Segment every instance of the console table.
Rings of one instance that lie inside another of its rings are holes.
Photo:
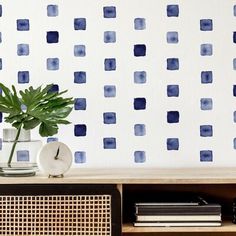
[[[171,169],[82,169],[72,169],[66,174],[64,178],[48,178],[39,174],[33,177],[10,178],[0,177],[0,235],[56,235],[60,236],[69,235],[86,235],[125,236],[188,235],[219,235],[223,236],[236,235],[236,226],[232,223],[232,204],[233,200],[236,196],[236,168],[227,168]],[[219,227],[133,227],[132,223],[133,221],[134,203],[141,195],[148,197],[149,194],[158,194],[159,192],[172,193],[178,191],[191,192],[206,195],[215,201],[219,202],[222,206],[223,224]]]

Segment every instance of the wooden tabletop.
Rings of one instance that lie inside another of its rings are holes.
[[[59,184],[63,183],[74,184],[228,184],[236,183],[236,168],[195,168],[173,169],[146,169],[140,168],[128,169],[95,169],[79,168],[75,168],[67,172],[63,178],[49,178],[41,173],[37,173],[36,176],[30,177],[0,177],[0,184]]]

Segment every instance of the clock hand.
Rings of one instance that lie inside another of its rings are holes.
[[[58,157],[60,149],[60,145],[57,150],[56,155],[54,158],[55,160],[60,159]]]

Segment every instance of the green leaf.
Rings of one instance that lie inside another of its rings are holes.
[[[42,122],[39,128],[39,132],[42,137],[52,136],[56,134],[57,134],[58,130],[58,126],[56,124],[52,125],[54,124],[47,124],[43,122],[43,124]]]

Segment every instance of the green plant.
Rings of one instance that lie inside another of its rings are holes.
[[[67,90],[60,92],[51,92],[52,84],[46,85],[43,89],[42,86],[35,89],[31,86],[27,89],[19,91],[19,96],[14,85],[12,85],[12,91],[7,87],[0,83],[0,88],[2,89],[2,93],[0,96],[0,112],[9,114],[5,118],[5,122],[9,123],[18,130],[11,151],[8,161],[8,166],[10,166],[16,145],[19,138],[20,132],[22,128],[29,130],[39,126],[39,134],[43,137],[51,136],[58,133],[58,124],[69,124],[70,122],[64,119],[69,115],[72,110],[71,105],[74,103],[73,98],[63,98],[61,95],[67,92]]]

